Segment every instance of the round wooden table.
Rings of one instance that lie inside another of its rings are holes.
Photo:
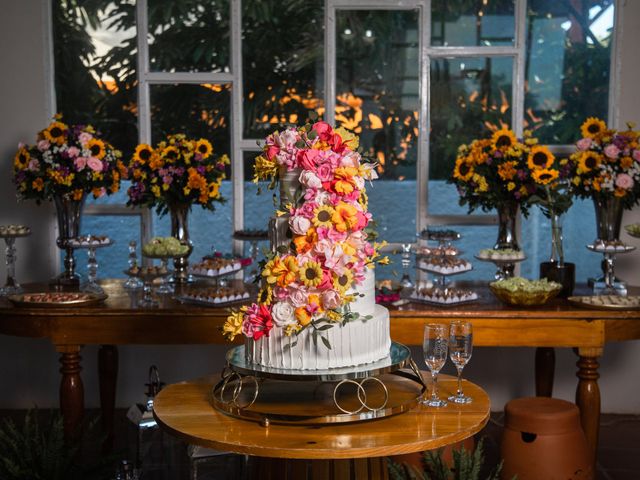
[[[353,423],[303,426],[271,424],[265,427],[256,422],[231,417],[216,410],[210,402],[212,388],[218,378],[214,376],[167,386],[157,396],[154,403],[154,415],[160,426],[188,443],[210,448],[261,457],[262,463],[253,470],[255,476],[266,479],[271,478],[355,478],[360,479],[387,478],[385,462],[376,458],[435,449],[462,441],[480,431],[487,422],[490,414],[490,401],[485,391],[471,382],[463,381],[463,390],[474,399],[472,403],[464,405],[450,403],[445,408],[431,408],[420,405],[402,414],[374,420]],[[456,379],[443,375],[439,381],[440,396],[444,398],[456,392]],[[301,410],[309,407],[298,405]],[[422,372],[426,379],[428,373]]]

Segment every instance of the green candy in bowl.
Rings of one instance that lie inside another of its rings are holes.
[[[520,277],[515,277],[492,282],[488,285],[495,296],[506,304],[518,306],[527,306],[542,305],[556,296],[562,289],[562,285],[556,282],[550,281],[546,279],[534,280],[530,280]]]

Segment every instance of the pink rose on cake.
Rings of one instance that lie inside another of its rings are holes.
[[[285,327],[288,325],[296,323],[295,314],[295,310],[292,304],[286,301],[281,301],[273,305],[271,314],[274,322],[278,327]]]

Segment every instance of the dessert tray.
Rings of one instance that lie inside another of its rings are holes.
[[[416,288],[409,297],[409,300],[413,302],[418,302],[441,306],[450,306],[463,304],[477,301],[479,297],[477,293],[473,291],[448,287],[443,289],[438,287],[430,287],[426,288]]]
[[[447,230],[449,229],[442,230],[438,230],[426,229],[419,233],[419,236],[421,239],[438,241],[442,243],[444,242],[455,241],[461,238],[461,234],[453,230]]]
[[[194,289],[176,296],[174,298],[182,303],[186,303],[205,306],[212,306],[216,307],[229,305],[241,302],[246,302],[250,300],[251,296],[249,292],[241,288],[237,289],[221,287],[222,288],[214,288]]]
[[[31,230],[29,227],[22,225],[0,225],[0,238],[15,238],[28,236],[31,234]]]
[[[76,249],[87,248],[96,248],[105,247],[109,246],[113,244],[113,240],[106,236],[85,235],[87,236],[83,236],[74,238],[69,238],[66,242],[66,246]]]
[[[602,241],[597,241],[592,244],[587,245],[587,249],[595,252],[602,253],[609,253],[613,254],[618,253],[627,253],[632,251],[637,248],[634,246],[627,245],[619,241],[612,241],[608,242]]]
[[[490,261],[496,263],[496,261],[513,262],[520,262],[526,260],[526,256],[521,250],[505,249],[502,250],[498,249],[482,249],[478,254],[474,255],[475,258],[482,261]]]
[[[465,260],[454,257],[448,257],[432,257],[428,260],[420,260],[418,263],[418,268],[425,271],[441,275],[454,275],[470,271],[473,267],[471,263]]]
[[[392,342],[389,355],[379,361],[359,366],[321,370],[286,370],[258,366],[247,362],[244,345],[232,348],[226,355],[227,364],[218,383],[212,388],[211,401],[215,408],[235,417],[258,421],[265,427],[272,423],[306,425],[353,422],[385,417],[405,412],[417,405],[427,388],[417,367],[411,358],[410,350],[406,346]],[[304,404],[310,406],[305,414],[292,414],[291,404]]]
[[[29,293],[10,295],[7,297],[12,304],[21,307],[36,307],[40,308],[61,307],[74,307],[94,305],[104,301],[107,297],[106,293],[101,294],[85,292],[38,292],[34,293]]]
[[[238,272],[251,263],[244,262],[237,258],[228,259],[230,258],[213,257],[207,258],[206,257],[199,263],[190,264],[188,268],[188,273],[196,277],[207,278],[215,278],[232,274]]]
[[[427,246],[417,246],[415,253],[417,258],[425,258],[433,256],[437,257],[446,256],[456,256],[462,254],[462,251],[456,247],[451,245],[446,246],[439,246],[435,247]]]
[[[142,267],[137,267],[124,271],[125,274],[131,277],[139,278],[145,281],[152,281],[157,278],[166,277],[173,272],[162,265],[158,266]]]
[[[568,297],[568,301],[573,305],[579,307],[588,308],[610,310],[621,310],[640,309],[640,296],[599,295],[592,296],[572,296]]]

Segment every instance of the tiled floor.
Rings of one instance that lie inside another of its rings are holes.
[[[622,415],[604,414],[601,419],[600,438],[597,471],[597,480],[640,480],[640,415]],[[147,458],[155,457],[155,468],[143,476],[144,480],[161,480],[188,479],[190,466],[186,445],[158,432],[145,432],[144,445],[151,445]],[[135,430],[126,418],[124,409],[117,411],[115,453],[106,459],[107,465],[106,472],[115,472],[120,459],[135,457]],[[219,457],[210,461],[199,462],[199,480],[241,480],[237,472],[242,464],[242,457]],[[499,460],[499,445],[502,429],[503,413],[493,413],[489,425],[478,435],[485,438],[486,465],[495,465]],[[83,458],[105,459],[99,452],[98,443],[94,434],[93,445],[86,446],[83,450]],[[0,424],[3,418],[10,418],[19,423],[24,417],[25,411],[0,411]],[[91,411],[86,415],[90,418],[96,418],[98,411]],[[90,478],[114,478],[113,473],[106,477],[98,476]],[[156,448],[160,444],[164,445],[163,449]],[[46,416],[47,412],[40,412]]]

